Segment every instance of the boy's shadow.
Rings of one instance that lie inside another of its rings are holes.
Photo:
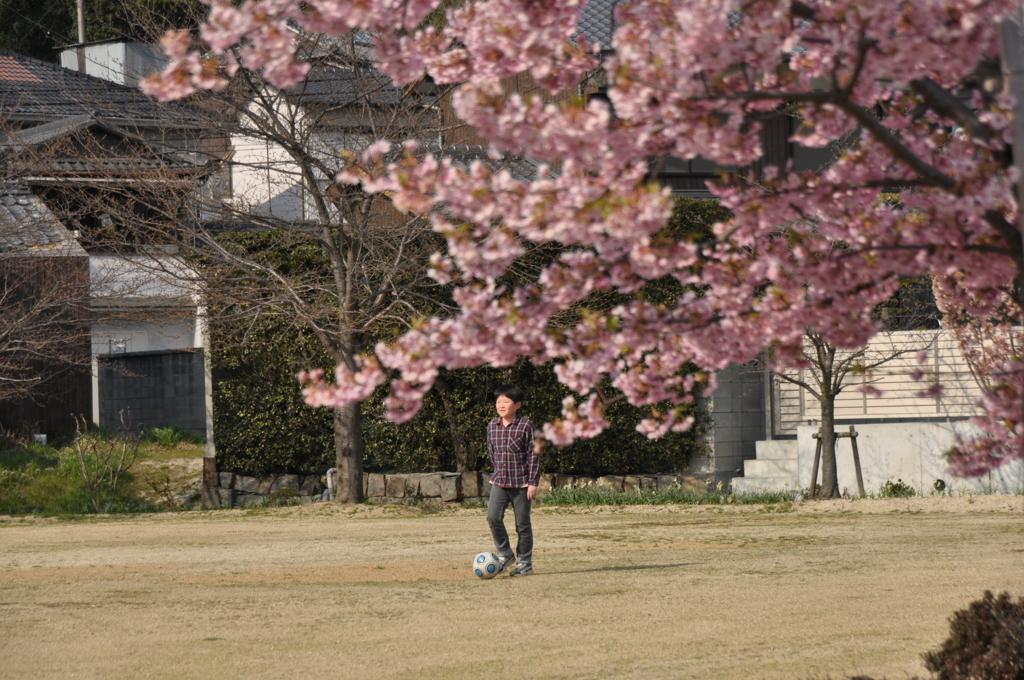
[[[675,564],[641,565],[605,567],[567,571],[549,571],[537,572],[536,575],[555,575],[576,574],[600,572],[660,569],[665,569],[678,568],[690,566],[695,566],[701,563],[679,563]]]

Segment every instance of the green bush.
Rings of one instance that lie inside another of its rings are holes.
[[[982,599],[972,602],[967,609],[956,612],[950,620],[950,636],[937,651],[924,654],[925,666],[932,672],[937,674],[938,680],[971,680],[985,678],[1004,680],[1024,680],[1024,596],[1014,602],[1009,593],[1004,592],[997,597],[987,590]]]
[[[215,439],[219,469],[257,475],[275,472],[307,473],[320,472],[334,465],[333,415],[330,409],[315,409],[305,405],[295,373],[325,360],[312,354],[309,340],[283,331],[276,333],[264,329],[265,333],[250,333],[248,342],[214,352],[214,393]],[[577,442],[565,448],[548,447],[543,458],[544,470],[584,475],[619,474],[668,471],[682,468],[701,445],[697,430],[652,441],[634,430],[645,412],[618,401],[605,415],[613,427],[593,440]],[[478,469],[486,467],[485,425],[494,417],[493,390],[502,383],[515,382],[525,389],[528,396],[523,413],[539,425],[560,415],[562,399],[570,393],[556,379],[551,365],[536,367],[524,360],[507,369],[478,368],[446,373],[448,392],[456,417],[456,427]],[[423,471],[456,469],[452,426],[437,390],[427,393],[421,412],[409,423],[398,425],[385,420],[383,403],[387,388],[383,385],[362,407],[367,471]],[[287,351],[291,343],[302,344],[305,351]]]
[[[72,446],[56,449],[38,444],[20,445],[0,451],[0,514],[26,514],[59,515],[90,513],[96,512],[82,474],[80,462]],[[104,512],[135,512],[156,510],[154,506],[134,496],[130,489],[130,475],[126,475],[124,482],[117,489],[114,498],[104,503],[100,509]]]
[[[879,493],[880,498],[907,498],[916,496],[916,490],[911,486],[905,483],[900,479],[893,481],[890,479],[881,486]]]
[[[202,444],[205,440],[202,436],[176,425],[172,425],[164,428],[148,428],[143,434],[141,442],[147,444],[153,443],[168,448],[173,448],[181,444]]]

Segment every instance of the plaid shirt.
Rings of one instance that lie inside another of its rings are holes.
[[[501,488],[520,488],[539,485],[540,473],[540,458],[534,449],[534,425],[528,418],[517,416],[508,427],[503,425],[500,417],[494,418],[489,424],[487,430],[487,447],[494,471],[490,478],[490,483]]]

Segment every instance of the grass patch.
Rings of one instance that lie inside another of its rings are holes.
[[[63,516],[95,513],[96,509],[91,501],[77,454],[70,443],[59,448],[37,443],[7,441],[8,446],[0,451],[0,514],[19,515]],[[159,507],[135,496],[131,489],[132,475],[127,471],[114,497],[102,505],[101,511],[107,513],[155,512]]]
[[[191,445],[200,445],[205,443],[205,439],[192,431],[182,428],[176,425],[172,425],[164,428],[150,428],[144,431],[141,440],[141,444],[157,444],[165,448],[175,448],[182,444]]]
[[[617,506],[634,505],[659,505],[670,504],[693,505],[724,505],[728,504],[741,505],[791,503],[796,500],[796,492],[768,491],[755,494],[735,494],[714,490],[703,492],[672,488],[661,490],[638,490],[626,492],[618,492],[611,489],[589,487],[585,488],[563,488],[554,490],[537,499],[536,505],[542,507],[586,506],[607,505]]]

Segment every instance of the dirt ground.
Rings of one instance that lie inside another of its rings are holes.
[[[67,520],[0,518],[0,678],[518,678],[836,678],[859,674],[889,678],[928,677],[919,657],[947,637],[949,616],[989,589],[1024,594],[1024,497],[986,497],[814,502],[780,506],[541,509],[535,510],[536,576],[479,581],[470,571],[470,558],[490,545],[483,511],[377,507],[312,506]]]

